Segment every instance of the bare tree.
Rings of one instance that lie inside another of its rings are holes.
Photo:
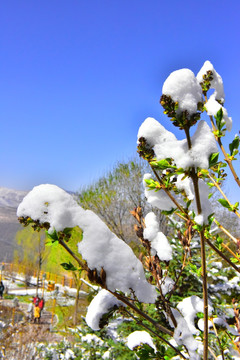
[[[111,171],[92,184],[87,186],[79,191],[78,196],[78,201],[83,208],[91,210],[100,216],[101,218],[118,237],[127,242],[134,241],[137,239],[133,228],[135,221],[129,212],[140,206],[144,215],[149,211],[152,210],[145,198],[143,194],[143,187],[142,183],[143,179],[143,175],[151,170],[148,164],[139,158],[135,158],[126,162],[118,162]],[[164,217],[159,211],[158,213],[163,233],[167,229],[165,215]]]

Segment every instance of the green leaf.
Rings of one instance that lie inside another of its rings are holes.
[[[69,260],[69,263],[62,263],[60,264],[65,270],[70,271],[76,271],[77,269]]]
[[[203,230],[203,226],[195,223],[193,226],[193,228],[199,232],[201,232]]]
[[[148,188],[153,190],[154,189],[158,189],[159,191],[160,187],[160,184],[156,181],[155,181],[152,179],[145,179],[146,185],[147,183]]]
[[[231,262],[237,264],[235,263],[239,263],[239,262],[236,258],[232,257],[231,259],[230,257]]]
[[[167,159],[163,159],[163,160],[151,162],[150,165],[160,170],[163,170],[168,168],[172,168],[177,169],[177,167],[170,164],[169,160]]]
[[[236,136],[232,142],[232,143],[229,144],[229,146],[230,154],[233,155],[234,150],[237,149],[238,149],[240,141],[238,136]]]
[[[178,168],[174,173],[178,175],[182,174],[186,171],[182,168]]]
[[[218,202],[223,206],[226,208],[231,209],[231,205],[229,205],[228,201],[225,199],[218,199]]]
[[[63,231],[64,234],[67,235],[71,234],[71,233],[73,229],[68,227],[69,228],[65,228]]]
[[[238,210],[239,204],[239,202],[236,202],[233,207],[235,210]]]
[[[48,233],[50,232],[46,231],[47,237],[52,240],[52,242],[58,241],[59,239],[58,240],[58,235],[55,229],[53,232],[54,233]]]
[[[222,106],[217,113],[215,117],[216,120],[216,124],[219,131],[221,131],[221,130],[223,126],[222,121],[223,117],[223,113]]]
[[[170,215],[174,213],[175,209],[173,207],[170,211],[166,211],[162,210],[161,213],[164,215]]]
[[[55,241],[48,242],[45,244],[46,246],[51,247],[56,247],[59,243],[59,241],[57,240],[53,240]]]
[[[216,165],[217,161],[218,163],[219,152],[215,153],[212,153],[209,158],[209,166],[210,168],[215,165]]]
[[[211,213],[208,217],[208,224],[211,225],[214,219],[214,213]]]

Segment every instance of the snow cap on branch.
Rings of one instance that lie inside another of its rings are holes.
[[[100,328],[99,323],[103,315],[107,313],[115,306],[119,307],[120,306],[126,306],[109,292],[107,290],[103,289],[93,298],[93,299],[88,307],[87,313],[85,319],[88,326],[94,330],[99,330]]]
[[[171,132],[165,129],[158,121],[151,117],[149,117],[145,119],[145,120],[142,124],[139,129],[137,138],[139,139],[142,137],[144,137],[149,145],[153,146],[158,143],[163,143],[171,141],[176,141],[176,139],[175,135]]]
[[[166,130],[162,125],[152,118],[147,118],[140,127],[138,134],[138,139],[144,137],[147,141],[149,145],[153,146],[155,154],[158,160],[169,158],[173,159],[177,167],[186,169],[190,167],[199,167],[205,169],[209,168],[209,158],[211,154],[217,152],[218,150],[214,136],[208,124],[203,120],[198,123],[197,129],[191,138],[192,148],[188,149],[187,139],[177,140],[174,134]],[[152,204],[162,210],[171,210],[173,206],[168,200],[168,209],[161,207],[161,202],[165,206],[167,195],[161,192],[162,201],[159,201],[160,196],[146,190],[145,193],[146,197],[152,197],[150,201],[158,202],[158,205]],[[146,189],[146,184],[144,184],[144,185]]]
[[[146,215],[145,219],[145,223],[146,227],[144,230],[143,234],[144,238],[150,241],[151,243],[151,247],[154,253],[153,255],[157,254],[160,260],[164,261],[168,261],[172,260],[172,249],[167,238],[166,237],[163,233],[159,231],[159,227],[156,215],[152,212],[151,212]]]
[[[174,338],[177,344],[180,345],[184,345],[187,349],[191,360],[200,360],[200,357],[197,352],[198,347],[198,343],[194,338],[191,331],[190,330],[186,321],[182,316],[178,310],[174,309],[172,309],[173,316],[174,316],[177,322],[177,326],[174,330]],[[173,328],[173,325],[170,319],[169,318],[169,323]]]
[[[197,215],[194,220],[195,220],[196,223],[202,226],[204,224],[208,224],[208,218],[213,212],[213,210],[210,202],[208,197],[209,193],[209,188],[205,182],[201,179],[200,178],[198,182],[199,188],[199,192],[200,194],[202,211],[201,215]],[[194,199],[193,205],[196,215],[197,213],[197,208],[196,199]]]
[[[210,88],[215,89],[215,94],[214,92],[215,98],[215,99],[219,100],[224,103],[225,97],[223,85],[223,81],[221,77],[216,71],[213,66],[211,62],[207,60],[204,64],[200,70],[197,75],[197,80],[200,84],[204,79],[203,76],[207,74],[208,70],[212,72],[213,80],[211,80],[211,84]]]
[[[195,295],[186,298],[181,301],[177,306],[177,307],[180,311],[188,325],[189,329],[193,335],[197,335],[201,332],[195,327],[194,319],[196,318],[198,312],[204,312],[204,300],[199,297]],[[209,306],[209,314],[211,314],[213,310],[212,306],[210,304]]]
[[[221,109],[222,109],[223,114],[223,118],[222,120],[225,124],[228,131],[231,131],[232,127],[232,118],[228,116],[227,110],[216,100],[216,94],[212,94],[208,100],[205,105],[205,107],[209,116],[216,116],[218,111]]]
[[[186,175],[182,174],[179,174],[181,175],[177,175],[177,180],[176,178],[175,186],[176,186],[178,190],[183,191],[181,190],[185,191],[186,195],[190,201],[194,199],[194,190],[193,186],[192,181],[189,177],[183,177]]]
[[[153,303],[157,296],[155,287],[147,282],[141,262],[137,258],[130,247],[109,230],[109,229],[96,214],[89,210],[85,210],[80,207],[70,194],[54,185],[45,184],[33,188],[31,192],[27,194],[18,208],[17,213],[18,217],[29,217],[36,221],[38,220],[42,223],[47,222],[50,224],[49,232],[58,231],[62,231],[66,228],[78,226],[83,230],[83,239],[78,245],[79,251],[87,262],[90,269],[96,269],[99,274],[103,268],[106,275],[106,284],[108,289],[112,291],[119,290],[126,293],[130,293],[132,288],[139,301]]]
[[[209,165],[209,158],[211,154],[217,152],[218,150],[214,136],[211,130],[206,122],[202,120],[198,124],[197,129],[191,139],[192,146],[191,149],[188,149],[187,139],[172,141],[164,144],[160,143],[155,144],[154,149],[156,155],[158,161],[166,158],[173,158],[175,163],[178,168],[186,169],[192,167],[199,167],[204,169],[208,169]]]
[[[186,110],[191,115],[198,112],[198,103],[202,101],[202,90],[193,72],[189,69],[181,69],[175,71],[171,73],[165,81],[163,85],[162,92],[163,94],[171,97],[174,102],[178,102],[177,114]]]
[[[129,349],[134,350],[134,348],[141,345],[142,344],[147,344],[154,349],[155,353],[157,350],[150,335],[150,334],[145,331],[134,331],[134,332],[130,334],[127,338],[127,345]]]

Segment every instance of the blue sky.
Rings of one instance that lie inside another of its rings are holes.
[[[97,178],[112,167],[116,161],[126,160],[136,154],[136,138],[139,127],[146,117],[153,116],[171,131],[176,131],[168,119],[163,116],[159,100],[163,83],[170,72],[183,67],[189,68],[196,74],[206,60],[210,60],[224,80],[226,99],[225,105],[233,121],[233,131],[228,137],[229,141],[239,130],[239,94],[240,72],[239,22],[240,0],[167,1],[157,0],[64,0],[9,0],[0,2],[0,96],[1,100],[0,113],[1,150],[0,155],[1,177],[0,186],[27,190],[41,183],[53,183],[65,189],[74,191]]]

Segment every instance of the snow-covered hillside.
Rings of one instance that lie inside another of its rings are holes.
[[[27,193],[27,191],[25,191],[10,189],[4,187],[0,187],[0,207],[10,207],[17,208],[19,204]]]
[[[17,208],[19,204],[27,193],[26,191],[22,191],[10,189],[4,187],[0,187],[0,261],[12,261],[13,252],[15,245],[14,239],[18,230],[22,228],[18,221],[16,213]]]

